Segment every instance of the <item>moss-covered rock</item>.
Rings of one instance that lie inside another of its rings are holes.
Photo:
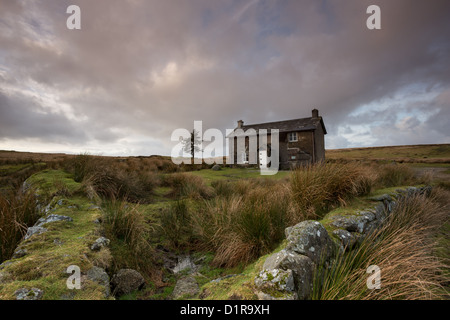
[[[313,262],[317,264],[323,259],[327,260],[333,255],[334,245],[327,231],[322,224],[317,221],[307,220],[309,221],[304,221],[290,228],[286,231],[287,235],[287,243],[286,250],[294,252],[309,257]]]
[[[295,286],[294,273],[291,269],[284,270],[280,269],[273,269],[269,270],[263,269],[255,279],[255,285],[259,290],[258,297],[262,299],[269,300],[292,300],[297,299],[297,294]]]
[[[107,247],[97,251],[91,251],[89,247],[100,235],[100,225],[93,223],[101,215],[100,211],[87,210],[92,204],[89,200],[83,197],[72,197],[66,202],[59,202],[63,205],[56,205],[61,198],[56,197],[52,202],[56,204],[52,213],[41,220],[41,228],[45,227],[46,231],[42,233],[36,233],[21,242],[17,251],[26,252],[13,258],[15,259],[3,262],[0,268],[2,275],[0,283],[0,299],[13,300],[22,297],[26,298],[25,291],[33,293],[33,288],[37,288],[43,292],[38,295],[40,299],[47,300],[71,299],[90,300],[105,299],[106,284],[92,279],[86,276],[87,272],[96,266],[107,268],[110,261]],[[67,268],[72,265],[79,266],[81,273],[81,289],[69,289],[66,282],[71,274],[67,273]]]

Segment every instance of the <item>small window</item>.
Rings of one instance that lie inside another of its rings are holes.
[[[291,156],[291,160],[296,160],[296,156]]]
[[[289,142],[294,142],[298,141],[297,134],[297,132],[293,132],[289,133],[289,138],[288,136]]]

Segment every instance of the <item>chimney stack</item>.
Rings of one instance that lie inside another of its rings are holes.
[[[238,127],[239,129],[243,127],[244,123],[242,120],[238,120],[240,121],[237,121]]]
[[[319,111],[317,109],[313,109],[312,112],[312,118],[319,118]]]

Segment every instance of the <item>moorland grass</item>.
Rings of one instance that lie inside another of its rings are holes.
[[[448,293],[442,285],[448,281],[444,271],[449,268],[436,256],[436,245],[434,238],[440,227],[450,218],[448,212],[448,193],[441,190],[434,190],[430,199],[420,194],[408,199],[402,198],[398,203],[381,228],[365,237],[361,244],[354,249],[342,254],[338,254],[329,268],[321,267],[316,271],[312,299],[323,300],[350,299],[364,300],[369,299],[436,299],[448,297]],[[372,265],[377,265],[381,270],[381,289],[368,290],[366,282],[369,276],[366,272],[367,268]]]
[[[365,195],[370,193],[377,175],[369,167],[356,163],[318,163],[320,164],[311,165],[294,170],[290,178],[290,186],[292,194],[292,198],[298,209],[304,217],[304,219],[314,219],[323,217],[332,205],[338,204],[345,205],[348,200],[354,197]]]
[[[0,263],[5,260],[10,259],[18,244],[25,234],[28,226],[32,226],[39,218],[38,212],[36,206],[36,199],[32,190],[25,193],[23,193],[19,190],[10,190],[6,193],[0,193]]]

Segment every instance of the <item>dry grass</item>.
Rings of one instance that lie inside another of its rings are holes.
[[[377,176],[370,167],[355,163],[349,163],[345,164],[339,163],[321,163],[299,168],[292,172],[290,183],[294,203],[297,205],[299,212],[305,219],[318,218],[322,216],[328,209],[330,205],[337,204],[345,205],[347,200],[353,197],[370,193],[372,187]]]
[[[114,266],[117,270],[125,267],[137,269],[150,277],[155,274],[155,261],[154,250],[148,241],[150,229],[149,225],[146,223],[144,215],[139,208],[139,204],[131,204],[122,199],[113,198],[103,202],[103,224],[107,237],[112,240],[111,250],[114,257]]]
[[[411,184],[415,182],[415,175],[414,170],[410,167],[406,165],[393,163],[394,164],[387,164],[379,166],[378,165],[376,169],[377,173],[377,178],[376,183],[381,187],[389,187],[406,185]]]
[[[407,200],[400,200],[394,210],[380,229],[366,237],[359,247],[337,258],[329,269],[320,269],[316,274],[316,280],[314,294],[314,299],[431,299],[448,298],[448,294],[442,284],[449,281],[443,270],[448,268],[442,260],[435,256],[436,243],[432,239],[442,224],[449,219],[449,194],[440,190],[433,192],[432,197],[417,196]],[[378,265],[381,270],[381,289],[367,290],[366,281],[369,276],[366,271],[370,265]]]
[[[140,163],[144,161],[134,159],[124,162],[119,161],[115,159],[82,154],[75,157],[66,163],[66,170],[72,173],[75,181],[83,183],[84,188],[90,198],[97,198],[97,197],[109,199],[122,198],[132,202],[148,202],[155,186],[160,182],[157,173],[149,169],[146,164]]]
[[[213,197],[213,190],[206,185],[201,177],[197,176],[187,173],[173,173],[165,177],[162,184],[172,188],[172,196],[176,198],[183,198],[185,197],[195,199],[207,199]]]
[[[284,229],[293,223],[293,216],[290,203],[290,193],[287,183],[276,183],[253,180],[228,182],[215,189],[217,194],[212,199],[186,198],[175,202],[168,208],[162,212],[160,223],[161,235],[167,240],[173,249],[190,249],[211,251],[215,252],[214,265],[219,266],[232,267],[241,264],[246,264],[275,248],[284,237]],[[178,177],[186,177],[184,174]]]
[[[5,194],[0,193],[0,262],[10,259],[17,245],[25,234],[27,227],[33,225],[39,218],[36,207],[36,199],[32,190],[30,190],[24,194],[20,191],[14,190],[10,190]]]
[[[192,240],[193,230],[191,223],[191,213],[186,200],[178,200],[169,207],[162,211],[160,220],[159,229],[163,237],[168,240],[171,247],[175,249],[179,249],[190,245]]]
[[[216,254],[213,263],[218,266],[232,267],[241,263],[246,264],[258,257],[271,251],[277,246],[284,237],[284,229],[292,223],[290,211],[289,192],[287,185],[281,185],[274,187],[264,187],[255,185],[242,195],[236,194],[228,197],[220,196],[206,203],[206,209],[195,211],[192,215],[192,226],[195,234],[205,249],[213,250]]]

